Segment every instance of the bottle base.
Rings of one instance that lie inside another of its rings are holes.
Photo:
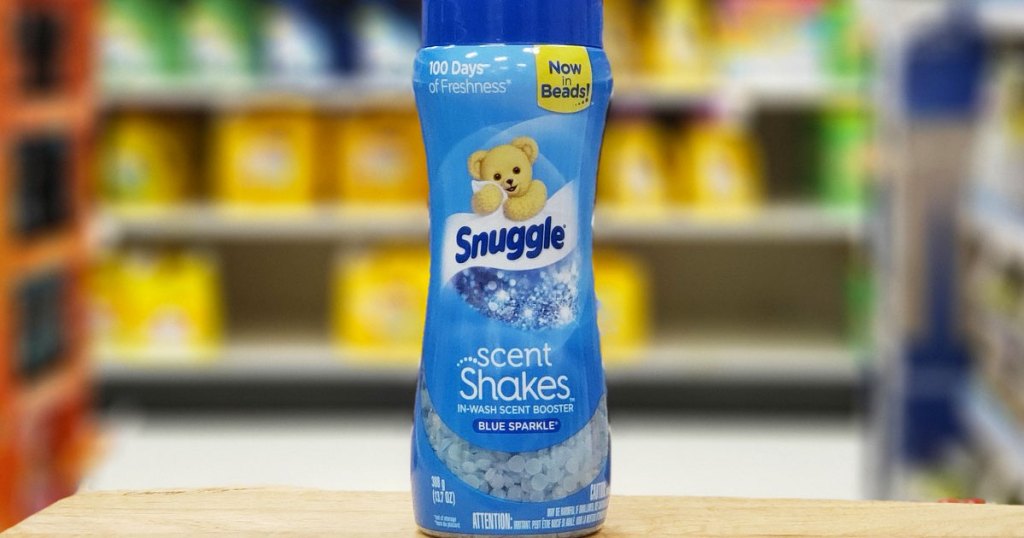
[[[592,527],[566,532],[561,532],[541,533],[522,535],[507,535],[519,538],[580,538],[593,535],[599,532],[602,528],[603,524]],[[428,536],[435,538],[493,538],[501,535],[489,534],[456,533],[450,532],[437,531],[419,527],[420,532]]]

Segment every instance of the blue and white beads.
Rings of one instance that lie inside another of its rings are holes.
[[[577,251],[558,263],[539,269],[524,271],[511,271],[480,267],[466,269],[455,276],[453,280],[455,288],[466,303],[489,318],[500,320],[519,329],[532,330],[563,327],[576,320],[579,308],[579,296],[578,283],[580,275],[581,256]]]
[[[585,427],[573,436],[558,445],[535,451],[515,453],[490,450],[474,446],[462,439],[446,426],[433,408],[426,390],[421,390],[422,416],[428,439],[436,454],[453,473],[472,487],[493,496],[514,501],[538,502],[561,499],[592,483],[605,465],[609,448],[609,438],[606,401],[603,397],[595,414]]]

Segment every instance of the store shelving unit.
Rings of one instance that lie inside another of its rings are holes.
[[[594,226],[596,248],[622,250],[640,259],[650,268],[653,294],[651,342],[609,362],[609,382],[620,406],[660,401],[701,405],[700,397],[762,409],[757,400],[778,402],[778,407],[850,411],[856,404],[869,354],[849,336],[846,303],[849,267],[865,247],[865,217],[859,209],[832,208],[808,193],[810,180],[791,168],[772,171],[767,183],[773,193],[762,207],[726,218],[679,207],[655,211],[624,211],[598,205]],[[101,207],[93,227],[106,248],[199,247],[216,254],[224,266],[226,341],[209,362],[140,353],[99,352],[101,388],[106,402],[128,400],[143,405],[189,406],[223,402],[217,390],[229,388],[232,396],[248,393],[254,402],[309,402],[317,392],[328,402],[380,403],[378,396],[348,397],[380,384],[399,386],[403,406],[414,378],[415,353],[403,352],[375,360],[332,343],[327,326],[329,265],[335,257],[384,245],[422,245],[427,238],[428,218],[426,207],[369,207],[329,204],[297,209],[226,208],[205,200],[148,212]],[[222,88],[191,84],[123,84],[103,90],[99,104],[106,115],[142,111],[205,118],[227,111],[294,108],[335,116],[372,111],[412,111],[414,103],[408,79],[378,78],[356,74],[292,84],[263,80]],[[698,116],[726,111],[752,123],[763,112],[809,116],[839,106],[864,105],[869,81],[840,76],[786,74],[770,77],[711,77],[698,85],[680,86],[655,75],[617,79],[611,120],[640,114],[655,117],[664,125],[680,125]],[[278,301],[251,299],[269,289]],[[269,254],[288,269],[266,267]],[[281,297],[283,287],[305,300]],[[762,138],[779,138],[775,130]]]
[[[993,73],[1000,67],[1009,67],[1013,75],[1009,79],[999,72],[992,95],[1002,95],[988,103],[979,128],[980,136],[998,132],[1005,149],[992,154],[980,153],[981,166],[975,171],[961,210],[960,227],[966,262],[963,289],[966,323],[969,331],[972,375],[965,381],[957,401],[958,417],[961,423],[960,446],[981,463],[975,480],[966,481],[969,493],[987,496],[1001,502],[1024,503],[1024,397],[1021,391],[1024,367],[1024,326],[1021,322],[1021,295],[1016,286],[1019,271],[1024,265],[1024,204],[1019,186],[1019,135],[1005,126],[1019,117],[1021,102],[1017,94],[1021,72],[1019,63],[1021,46],[1024,42],[1024,6],[1016,2],[989,0],[980,5],[980,20],[992,51]],[[981,153],[993,141],[982,138]]]
[[[881,359],[875,420],[879,494],[897,498],[976,497],[995,503],[1024,503],[1024,402],[1020,399],[1024,367],[1024,330],[1020,273],[1024,263],[1024,206],[1019,185],[1021,139],[1011,125],[1020,118],[1020,53],[1024,38],[1024,11],[1018,1],[982,0],[974,3],[934,2],[923,17],[909,19],[900,36],[931,36],[928,42],[889,48],[893,65],[889,74],[915,72],[926,84],[892,80],[883,102],[893,109],[887,116],[886,155],[894,182],[887,190],[888,205],[900,208],[876,242],[887,250],[879,265],[882,279],[900,281],[887,305],[886,326],[878,335],[889,340]],[[944,93],[921,92],[925,86],[945,88]],[[939,114],[928,107],[938,94]],[[965,10],[976,7],[976,19]],[[911,63],[918,70],[902,68]]]
[[[756,338],[773,334],[753,322],[737,327],[703,329],[694,319],[663,323],[651,345],[624,353],[625,361],[608,365],[609,384],[622,408],[662,402],[666,405],[706,405],[676,399],[683,394],[710,396],[711,388],[734,388],[729,394],[745,393],[748,397],[729,402],[782,399],[778,407],[806,412],[848,410],[855,406],[862,383],[863,354],[840,335],[841,321],[825,322],[832,327],[822,331],[811,305],[802,300],[794,307],[813,328],[803,332],[794,320],[780,332],[791,336],[775,342]],[[100,379],[108,402],[129,401],[145,406],[237,406],[247,391],[256,403],[283,405],[317,402],[330,406],[367,404],[356,397],[369,387],[389,387],[380,393],[413,395],[415,353],[368,355],[336,347],[320,328],[322,321],[306,321],[304,329],[268,327],[264,321],[241,320],[211,363],[192,364],[186,358],[111,353],[101,357]],[[710,252],[714,259],[742,275],[747,251],[764,252],[768,267],[791,276],[806,264],[827,269],[807,282],[842,294],[842,270],[850,251],[862,248],[865,231],[861,214],[804,205],[781,205],[725,220],[680,210],[644,219],[599,208],[594,232],[599,248],[629,246],[671,272],[660,278],[672,278],[673,255],[686,257],[687,245]],[[213,207],[190,207],[155,213],[105,212],[98,227],[107,245],[200,245],[228,257],[259,258],[259,252],[303,252],[327,266],[335,250],[357,249],[376,244],[418,244],[426,239],[426,209],[336,208],[241,213]],[[322,272],[301,270],[292,281],[309,286],[326,286]],[[688,269],[695,279],[707,278],[714,266],[699,263]],[[761,293],[772,287],[768,270],[760,287]],[[233,394],[234,402],[217,401],[222,392]],[[824,308],[836,316],[832,295]],[[263,333],[255,342],[245,334]],[[394,404],[405,405],[406,398],[398,397]],[[373,405],[387,404],[377,397]],[[662,307],[673,311],[672,302]]]
[[[76,489],[89,448],[90,375],[85,334],[83,277],[87,266],[87,173],[92,132],[91,37],[94,10],[91,0],[19,0],[0,3],[0,187],[3,221],[0,225],[0,465],[0,530]],[[62,283],[41,300],[38,291],[39,282],[58,277]],[[62,151],[46,153],[55,146],[31,141],[60,137]],[[32,55],[44,40],[52,56]],[[60,335],[45,333],[56,328]],[[31,357],[46,364],[30,363]]]
[[[1024,500],[1024,395],[1020,390],[1024,360],[1024,328],[1013,305],[1019,305],[1020,296],[1014,296],[1014,272],[1024,266],[1024,214],[1007,200],[976,188],[974,201],[965,205],[962,222],[966,248],[972,249],[974,254],[965,286],[966,312],[971,333],[973,374],[962,390],[958,400],[958,416],[963,426],[962,444],[977,457],[986,461],[985,479],[975,486],[991,494],[1019,501]]]

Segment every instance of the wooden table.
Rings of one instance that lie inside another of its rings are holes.
[[[193,535],[315,535],[399,537],[416,536],[408,493],[366,493],[289,489],[206,489],[154,491],[83,493],[60,502],[10,530],[12,536],[54,536],[74,534],[92,536]],[[805,536],[863,537],[959,537],[1024,536],[1024,507],[914,503],[649,497],[613,497],[604,536],[800,537]]]

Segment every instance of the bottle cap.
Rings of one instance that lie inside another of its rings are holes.
[[[915,36],[908,49],[903,65],[904,89],[904,103],[911,116],[917,118],[951,118],[969,116],[974,114],[980,101],[987,47],[980,28],[971,13],[953,11],[949,18]]]
[[[423,0],[423,47],[454,45],[513,44],[557,44],[602,48],[603,0]]]

